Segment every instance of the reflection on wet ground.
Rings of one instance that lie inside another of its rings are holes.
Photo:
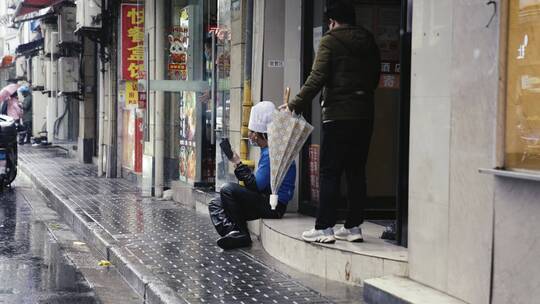
[[[123,246],[130,251],[169,286],[190,303],[331,303],[328,299],[294,279],[255,259],[241,250],[223,251],[215,245],[216,233],[208,217],[172,202],[166,202],[143,197],[134,184],[124,179],[112,179],[96,178],[96,170],[94,166],[80,164],[59,154],[53,149],[22,149],[21,158],[25,165],[43,185],[57,196],[72,202],[85,212],[91,221],[95,221]]]
[[[16,181],[14,189],[0,194],[0,303],[11,303],[15,304],[30,303],[49,303],[53,304],[68,303],[95,303],[94,299],[86,293],[89,291],[81,287],[70,290],[63,290],[58,287],[56,278],[66,275],[56,268],[52,258],[45,256],[45,249],[49,236],[43,224],[32,217],[32,210],[21,190],[21,184]]]

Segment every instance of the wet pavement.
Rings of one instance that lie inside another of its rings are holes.
[[[45,248],[49,235],[41,222],[36,219],[33,213],[26,194],[33,190],[29,187],[29,182],[18,178],[15,183],[13,189],[0,193],[0,303],[11,303],[15,304],[30,303],[95,303],[95,300],[89,288],[82,283],[77,282],[66,289],[56,280],[57,276],[69,276],[69,273],[60,273],[55,264],[45,257]]]
[[[124,179],[112,179],[96,178],[96,168],[92,165],[81,164],[55,149],[26,149],[21,150],[20,158],[26,169],[47,188],[53,190],[57,196],[74,204],[83,211],[88,220],[96,223],[106,231],[118,244],[146,266],[155,275],[185,301],[191,303],[325,303],[346,302],[324,297],[295,278],[279,271],[274,267],[242,250],[223,251],[215,245],[216,233],[207,216],[198,213],[194,210],[173,202],[144,197],[134,184]]]

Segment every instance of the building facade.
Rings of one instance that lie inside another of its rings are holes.
[[[317,267],[306,267],[304,271],[351,284],[371,286],[406,299],[406,291],[396,287],[401,283],[389,277],[384,285],[370,279],[394,273],[415,285],[465,303],[534,303],[539,295],[540,276],[536,270],[539,246],[537,241],[540,143],[538,117],[537,34],[540,0],[465,1],[354,0],[358,24],[372,30],[381,50],[381,79],[376,94],[375,126],[368,164],[368,184],[367,219],[394,223],[392,245],[407,253],[396,269],[376,271],[370,261],[351,269],[354,258],[330,260],[330,249],[290,242],[290,248],[316,251],[310,258],[336,270],[321,273]],[[82,98],[73,107],[77,113],[77,152],[81,161],[97,163],[100,176],[133,178],[147,195],[161,197],[169,190],[176,201],[185,203],[196,200],[197,192],[203,191],[210,197],[225,182],[234,180],[233,172],[219,149],[219,140],[228,138],[245,163],[255,166],[259,151],[247,144],[247,122],[251,105],[265,99],[281,105],[285,88],[296,94],[308,75],[321,37],[328,30],[323,14],[327,1],[279,0],[138,0],[130,1],[108,1],[103,25],[87,25],[78,30],[82,76],[79,88]],[[297,161],[299,170],[295,197],[287,211],[312,217],[318,203],[319,146],[321,142],[320,97],[316,97],[305,116],[316,128]],[[262,221],[249,224],[271,254],[278,252]],[[282,260],[296,268],[294,256]],[[343,207],[347,204],[342,198],[336,203]],[[381,253],[376,259],[387,261]]]

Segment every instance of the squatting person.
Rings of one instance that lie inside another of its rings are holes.
[[[217,241],[218,246],[224,249],[232,249],[251,245],[251,239],[247,227],[246,221],[262,218],[270,218],[275,219],[282,218],[286,210],[288,202],[292,199],[295,190],[296,168],[294,162],[290,167],[278,192],[278,204],[275,210],[271,209],[269,197],[271,193],[270,180],[270,162],[268,142],[267,127],[271,121],[275,108],[274,103],[267,101],[262,101],[255,105],[251,110],[248,128],[249,130],[248,136],[251,143],[260,147],[260,157],[255,175],[250,168],[241,162],[239,157],[236,153],[232,154],[230,160],[235,166],[235,174],[239,181],[243,182],[244,186],[234,183],[227,183],[221,188],[219,197],[211,201],[209,208],[211,219],[217,231],[222,236]]]

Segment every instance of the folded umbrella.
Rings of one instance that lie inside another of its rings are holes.
[[[271,180],[271,188],[272,194],[270,198],[270,203],[273,210],[276,207],[278,202],[278,191],[294,159],[299,152],[313,130],[313,127],[308,123],[299,115],[294,115],[293,113],[281,111],[274,114],[272,121],[268,126],[268,138],[270,162]],[[289,89],[287,88],[285,95],[285,103],[288,103]]]

